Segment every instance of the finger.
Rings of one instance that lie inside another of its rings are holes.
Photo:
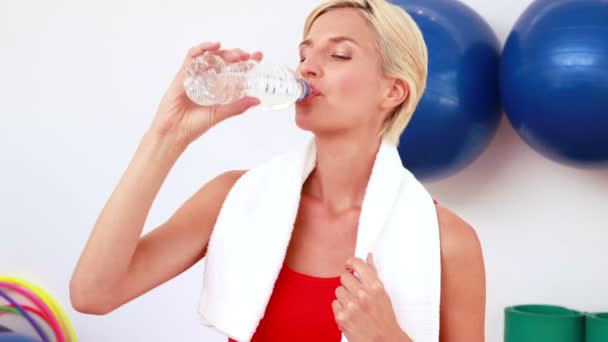
[[[348,272],[346,272],[341,275],[340,279],[343,287],[352,295],[356,294],[361,288],[361,282],[352,274]]]
[[[260,61],[263,59],[263,53],[259,51],[254,52],[251,56],[251,58],[259,62]]]
[[[366,260],[371,269],[377,274],[378,273],[377,269],[375,265],[374,258],[372,253],[368,253],[367,259]]]
[[[193,47],[188,50],[187,55],[181,67],[177,73],[176,78],[181,87],[181,82],[182,82],[193,59],[209,51],[217,51],[221,47],[221,43],[217,42],[207,42],[199,44]]]
[[[345,315],[343,307],[343,306],[337,299],[333,301],[332,302],[332,309],[334,316],[334,318],[340,330],[342,331],[342,324],[344,323],[345,319]]]
[[[246,52],[241,49],[230,49],[232,50],[227,50],[221,51],[218,53],[222,59],[229,63],[234,63],[246,60],[250,58],[251,56],[250,54]]]
[[[336,298],[340,303],[343,307],[347,307],[348,303],[352,300],[351,296],[348,292],[344,286],[340,286],[336,288],[335,292]]]
[[[236,51],[239,55],[241,60],[243,61],[247,60],[251,58],[251,53],[245,51],[241,49],[236,49]]]
[[[251,58],[251,54],[241,49],[237,49],[239,48],[232,50],[237,54],[240,61],[244,61],[249,59]]]
[[[334,316],[334,320],[335,320],[339,330],[343,332],[343,328],[342,325],[345,320],[344,310],[342,305],[338,300],[334,300],[331,305]]]
[[[348,269],[354,270],[357,275],[362,283],[368,285],[372,284],[377,278],[377,275],[372,269],[366,262],[359,258],[352,258],[348,260],[346,265]]]
[[[343,308],[342,304],[337,299],[332,301],[332,308],[334,312],[334,315],[336,315],[341,312],[342,312]]]
[[[221,45],[221,43],[217,42],[205,42],[193,47],[188,51],[187,56],[187,60],[194,58],[208,51],[215,51],[219,49]]]
[[[224,105],[221,105],[216,108],[216,113],[217,117],[216,122],[219,122],[228,118],[242,113],[252,107],[260,104],[259,99],[251,97],[246,97],[232,103]]]

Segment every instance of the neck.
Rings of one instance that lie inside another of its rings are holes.
[[[355,209],[360,209],[380,144],[379,139],[359,139],[355,138],[348,140],[324,139],[316,136],[315,140],[317,156],[315,168],[304,185],[303,193],[322,203],[330,212],[338,214]]]

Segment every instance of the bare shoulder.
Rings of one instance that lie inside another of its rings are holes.
[[[438,205],[437,210],[441,239],[441,247],[442,251],[446,257],[455,257],[459,258],[476,257],[481,250],[481,245],[477,233],[473,227],[459,216],[448,209]]]
[[[242,175],[248,171],[246,170],[231,170],[220,174],[210,181],[207,186],[214,190],[218,191],[225,195],[229,192]],[[223,195],[219,197],[224,197]]]
[[[477,341],[481,342],[485,340],[485,320],[486,286],[484,262],[481,244],[475,229],[458,215],[443,207],[437,205],[437,211],[441,240],[441,278],[440,341]]]
[[[185,226],[200,227],[207,228],[202,231],[205,238],[211,233],[210,229],[214,225],[220,210],[228,194],[239,179],[247,170],[231,170],[220,174],[206,183],[187,201],[179,208],[171,219],[175,223]]]
[[[184,226],[189,226],[208,227],[212,226],[226,197],[234,185],[238,180],[247,170],[231,170],[218,175],[206,183],[189,199],[179,208],[170,220],[176,223],[183,223]],[[203,220],[203,224],[196,224]]]
[[[210,184],[214,184],[225,191],[226,190],[230,190],[234,184],[243,174],[247,172],[247,170],[231,170],[222,173],[218,175],[208,183]]]

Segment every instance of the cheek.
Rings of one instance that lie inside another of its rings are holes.
[[[358,72],[346,72],[335,75],[334,90],[339,95],[342,105],[361,109],[368,111],[378,105],[378,91],[381,85],[379,81],[372,75],[368,75]]]
[[[354,96],[360,95],[360,93],[364,91],[366,82],[364,78],[354,72],[345,72],[335,75],[335,88],[339,94],[343,97],[347,97],[351,99]]]

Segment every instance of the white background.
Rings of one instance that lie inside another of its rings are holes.
[[[0,5],[0,227],[0,272],[20,276],[45,288],[61,301],[74,323],[81,341],[225,341],[220,335],[198,324],[197,307],[202,276],[201,263],[177,278],[104,317],[81,315],[70,308],[68,289],[71,272],[101,208],[126,167],[162,96],[191,45],[208,40],[219,40],[227,47],[264,50],[268,62],[296,66],[304,18],[316,0],[212,1],[103,1],[3,1]],[[504,307],[522,303],[551,303],[589,311],[608,311],[608,266],[606,210],[608,206],[608,171],[579,170],[554,163],[530,150],[503,119],[499,132],[481,158],[457,175],[427,186],[435,198],[474,225],[482,242],[487,270],[487,341],[502,341]],[[306,135],[294,126],[292,109],[275,112],[252,111],[215,128],[194,144],[178,162],[161,191],[146,225],[146,232],[165,220],[186,198],[217,173],[230,169],[251,167],[305,139]],[[502,1],[465,0],[491,24],[502,42],[530,0]],[[9,320],[24,329],[28,326],[2,315],[0,324]]]

